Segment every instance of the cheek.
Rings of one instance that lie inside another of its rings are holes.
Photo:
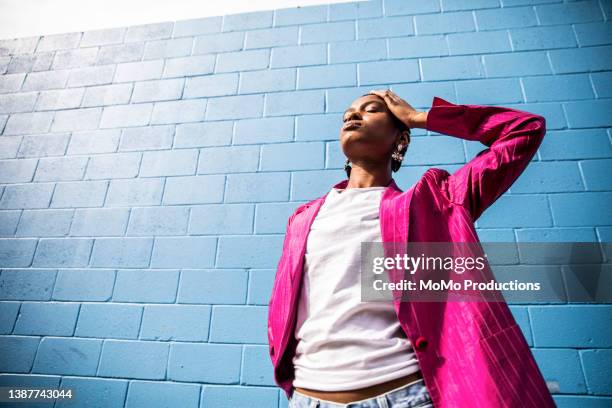
[[[394,126],[390,119],[384,114],[373,114],[363,118],[368,127],[370,127],[372,131],[378,134],[378,136],[385,136],[393,132]]]

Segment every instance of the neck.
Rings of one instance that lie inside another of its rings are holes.
[[[389,185],[392,179],[391,173],[391,169],[385,169],[385,171],[370,171],[354,165],[352,169],[351,169],[349,181],[346,188],[363,188],[381,186],[385,187]]]

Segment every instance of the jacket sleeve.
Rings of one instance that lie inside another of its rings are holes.
[[[281,254],[279,260],[278,260],[272,289],[269,295],[268,302],[267,329],[269,352],[271,358],[274,358],[274,338],[272,320],[275,304],[276,292],[279,286],[279,271],[281,268],[284,261],[283,257],[287,249],[290,238],[289,232],[292,219],[293,219],[294,214],[292,214],[287,221]]]
[[[434,97],[432,106],[427,115],[426,129],[432,131],[472,141],[479,141],[488,147],[471,160],[453,173],[442,179],[442,187],[451,201],[464,206],[475,220],[509,188],[524,170],[536,152],[546,132],[545,118],[539,115],[510,108],[491,106],[453,104],[439,97]]]
[[[290,230],[292,221],[295,216],[296,212],[294,212],[288,219],[286,224],[285,233],[283,241],[282,249],[278,262],[277,260],[276,274],[274,280],[273,287],[269,297],[268,305],[272,307],[272,303],[277,286],[278,282],[278,273],[281,268],[284,258],[282,258],[286,255],[290,241]]]
[[[291,238],[291,223],[302,206],[300,206],[293,212],[287,220],[281,254],[277,263],[276,271],[274,279],[273,286],[268,299],[268,338],[271,354],[274,337],[273,339],[272,324],[272,317],[275,306],[275,300],[277,297],[277,292],[281,287],[279,282],[280,278],[280,272],[282,269],[288,255]]]

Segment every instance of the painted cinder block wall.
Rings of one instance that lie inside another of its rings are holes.
[[[521,178],[476,222],[481,241],[612,241],[612,64],[611,3],[606,1],[426,0],[415,2],[387,0],[286,9],[0,41],[0,385],[75,387],[81,407],[286,407],[285,394],[274,386],[266,336],[267,304],[289,214],[300,204],[316,198],[345,176],[338,140],[341,113],[354,98],[371,89],[390,87],[418,109],[429,109],[434,95],[456,103],[504,105],[542,114],[549,129],[538,153]],[[547,380],[556,384],[555,399],[560,407],[600,407],[612,405],[612,330],[610,305],[521,305],[511,306]],[[415,128],[405,164],[393,177],[405,190],[430,166],[456,170],[485,146]]]

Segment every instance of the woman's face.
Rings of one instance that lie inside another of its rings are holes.
[[[351,162],[362,160],[374,163],[378,162],[382,163],[389,162],[389,158],[395,147],[398,129],[393,121],[393,117],[386,104],[381,98],[375,95],[364,95],[355,100],[345,112],[343,118],[343,125],[340,131],[340,141],[343,152]]]

